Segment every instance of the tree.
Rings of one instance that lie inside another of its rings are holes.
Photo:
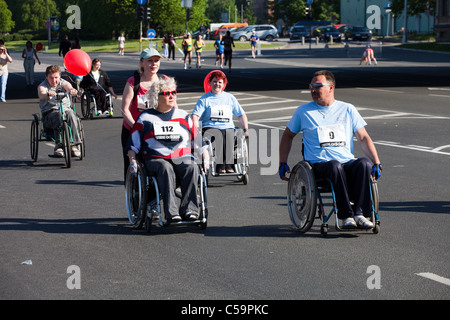
[[[421,0],[408,0],[408,11],[407,9],[408,15],[414,16],[425,12],[426,12],[426,5],[427,1]],[[392,0],[392,2],[391,9],[393,14],[398,15],[402,14],[404,11],[404,0]],[[429,4],[432,9],[436,8],[436,0],[429,0]]]
[[[57,14],[58,13],[55,2],[52,0],[23,0],[19,6],[20,11],[16,12],[17,16],[16,15],[17,29],[30,29],[34,31],[40,30],[45,28],[45,23],[49,17]]]
[[[5,32],[9,32],[11,31],[15,24],[15,23],[12,19],[12,13],[8,8],[8,6],[5,0],[0,0],[0,32],[5,33]]]
[[[306,20],[305,9],[307,7],[306,0],[281,0],[277,1],[273,1],[269,6],[273,11],[273,17],[269,18],[272,23],[278,19],[282,19],[289,25],[294,25],[297,21]],[[321,1],[314,1],[312,5],[312,19],[316,21],[332,21],[334,16],[339,20],[340,4],[340,0],[323,0]]]

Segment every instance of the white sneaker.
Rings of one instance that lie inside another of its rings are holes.
[[[354,218],[350,217],[349,217],[345,219],[344,219],[342,227],[345,228],[356,228],[357,226],[357,225]]]
[[[374,225],[370,220],[363,216],[359,215],[360,216],[355,216],[355,220],[359,228],[369,229],[374,227]]]
[[[102,111],[100,110],[98,110],[97,113],[98,116],[102,115]]]
[[[64,157],[64,152],[61,145],[60,144],[56,146],[54,150],[54,156],[59,157]]]
[[[73,146],[72,149],[72,156],[79,157],[81,156],[81,153],[77,146]]]

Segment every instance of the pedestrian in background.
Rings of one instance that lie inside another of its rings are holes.
[[[201,35],[199,34],[197,37],[197,38],[194,43],[194,46],[197,58],[197,62],[196,66],[197,68],[201,68],[201,56],[203,48],[204,46],[205,48],[205,44],[203,40]]]
[[[123,56],[124,54],[124,48],[125,38],[123,33],[121,33],[121,34],[118,38],[119,48],[119,50],[118,54]]]
[[[251,43],[252,57],[255,58],[256,56],[256,50],[257,44],[259,41],[260,40],[258,36],[257,36],[255,31],[252,31],[252,34],[250,38]]]
[[[168,43],[169,47],[168,60],[170,60],[171,55],[172,57],[172,59],[175,60],[175,38],[172,32],[169,37],[169,39]]]
[[[4,44],[0,44],[0,85],[1,89],[0,92],[1,94],[0,99],[2,102],[6,102],[6,95],[5,97],[8,75],[8,71],[7,62],[12,63],[12,59],[8,53],[8,52]]]
[[[71,43],[67,34],[66,34],[64,38],[60,43],[59,51],[59,55],[60,57],[62,53],[63,59],[68,52],[71,50]]]
[[[225,59],[224,65],[226,66],[228,61],[229,71],[230,74],[231,72],[231,68],[232,62],[231,64],[232,56],[232,47],[235,47],[234,41],[232,37],[231,36],[231,32],[229,31],[227,31],[225,37],[223,37],[224,53],[224,61]]]
[[[72,43],[71,44],[71,49],[81,49],[81,46],[79,37],[75,37],[75,41]]]
[[[34,48],[31,41],[27,41],[26,43],[26,47],[23,51],[22,54],[22,58],[24,59],[23,63],[25,72],[26,86],[30,86],[34,85],[34,73],[35,57],[40,65],[41,63],[37,55],[37,51]]]
[[[218,66],[219,62],[221,70],[223,67],[223,58],[224,48],[221,34],[219,34],[219,35],[215,42],[214,41],[214,46],[216,49],[216,60],[215,65]]]

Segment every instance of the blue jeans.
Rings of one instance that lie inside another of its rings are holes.
[[[0,76],[0,83],[1,93],[0,100],[2,100],[2,101],[6,100],[5,96],[7,83],[8,75],[9,74],[4,74]]]

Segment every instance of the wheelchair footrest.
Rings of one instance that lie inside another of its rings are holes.
[[[198,220],[188,221],[184,221],[170,222],[163,222],[162,226],[165,227],[176,225],[190,225],[202,223],[206,222],[206,219],[196,219]]]

